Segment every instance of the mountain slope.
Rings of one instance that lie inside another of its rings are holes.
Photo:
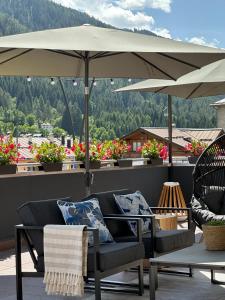
[[[115,80],[115,85],[112,87],[109,80],[101,80],[93,90],[93,92],[90,103],[91,125],[91,131],[92,137],[101,139],[110,138],[123,135],[135,129],[140,126],[165,126],[167,121],[165,114],[166,102],[166,96],[138,93],[114,94],[111,90],[128,84],[127,80]],[[35,78],[29,84],[25,78],[0,78],[0,132],[5,132],[13,129],[16,123],[18,132],[38,131],[41,122],[49,122],[58,127],[63,127],[66,131],[71,131],[59,84],[52,86],[49,78],[45,79]],[[110,26],[91,17],[84,13],[58,5],[48,0],[0,0],[0,35],[4,35],[50,28],[55,28],[80,25],[87,23],[97,26],[108,27]],[[215,111],[208,104],[209,100],[192,101],[184,101],[174,100],[174,121],[178,127],[211,127],[215,126]],[[71,80],[64,80],[65,89],[68,97],[76,134],[79,135],[81,127],[81,120],[83,109],[83,83],[79,82],[78,86],[74,87]],[[10,105],[5,107],[6,99],[10,99]],[[144,32],[148,34],[153,34],[150,32]]]

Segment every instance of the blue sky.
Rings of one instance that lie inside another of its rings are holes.
[[[225,48],[225,20],[224,16],[225,8],[225,0],[51,0],[65,6],[74,8],[85,12],[104,22],[108,23],[120,28],[132,28],[147,29],[165,37],[183,40],[201,44]]]

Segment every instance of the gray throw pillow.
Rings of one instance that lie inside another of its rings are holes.
[[[123,195],[118,195],[114,194],[114,197],[117,204],[122,213],[128,215],[153,215],[153,213],[151,210],[144,197],[141,193],[140,191],[136,191],[135,193]],[[145,233],[150,231],[151,218],[143,218],[142,221],[143,221],[142,226],[142,232]],[[136,222],[128,221],[128,223],[132,231],[136,236],[137,234],[137,226]]]

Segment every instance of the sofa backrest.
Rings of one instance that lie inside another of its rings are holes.
[[[57,205],[57,199],[51,199],[49,200],[43,200],[28,202],[24,204],[17,209],[18,214],[24,226],[44,226],[48,224],[65,224],[64,220],[60,211]],[[33,245],[39,256],[43,254],[43,232],[38,230],[33,230],[28,232],[30,238]],[[69,197],[61,199],[59,200],[68,201],[73,200]]]
[[[121,214],[121,212],[117,205],[113,195],[116,194],[120,194],[122,195],[131,193],[131,191],[127,189],[122,189],[120,190],[116,190],[110,191],[91,194],[89,197],[92,198],[94,197],[98,199],[100,206],[103,215],[114,214]],[[109,230],[113,237],[129,236],[134,234],[131,231],[129,225],[128,227],[127,221],[120,222],[111,220],[105,220],[107,226]]]

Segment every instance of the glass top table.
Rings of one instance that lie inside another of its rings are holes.
[[[214,270],[225,270],[225,251],[210,251],[206,250],[204,243],[194,244],[193,246],[185,248],[181,250],[175,251],[171,253],[154,258],[149,258],[150,265],[149,269],[150,291],[150,300],[155,300],[155,288],[157,285],[157,270],[159,266],[176,267],[186,267],[194,269],[207,269],[211,270],[211,279],[212,283],[225,284],[221,282],[217,282],[214,278]]]

